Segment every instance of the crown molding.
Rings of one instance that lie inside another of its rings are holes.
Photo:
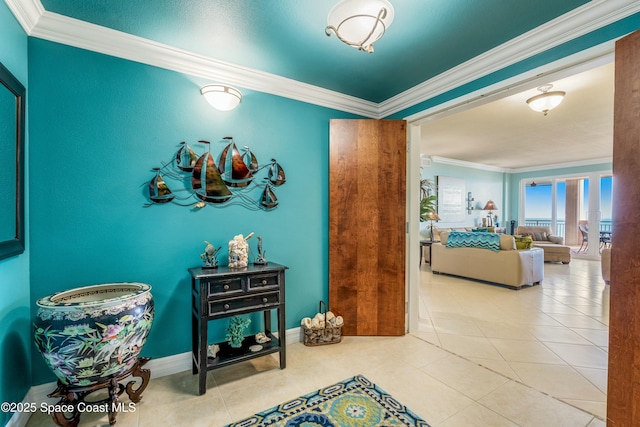
[[[45,11],[44,8],[39,0],[5,0],[5,2],[15,17],[26,33],[27,35],[31,35],[32,31]]]
[[[483,170],[493,172],[504,173],[508,171],[508,169],[503,168],[484,164],[454,159],[437,156],[429,156],[433,163],[443,164],[468,168]]]
[[[25,31],[30,36],[170,70],[266,93],[372,118],[378,118],[378,107],[376,103],[254,69],[218,60],[150,40],[47,11],[42,6],[39,0],[5,0]]]
[[[594,0],[589,3],[538,27],[416,86],[409,89],[379,104],[380,115],[385,117],[408,108],[482,77],[557,46],[636,13],[640,11],[640,3],[633,0]]]
[[[379,104],[272,74],[222,61],[125,33],[46,11],[39,0],[4,0],[28,35],[63,44],[208,79],[375,119],[383,118],[556,46],[640,11],[640,4],[635,0],[594,0],[579,8],[503,44]]]
[[[417,125],[444,117],[449,114],[455,113],[522,92],[549,82],[572,76],[614,62],[615,41],[608,41],[603,43],[562,58],[544,65],[465,94],[457,98],[452,99],[402,118]]]
[[[421,158],[428,158],[434,163],[442,164],[461,167],[488,171],[493,172],[514,174],[519,173],[535,172],[545,170],[562,169],[576,167],[589,166],[601,164],[612,163],[613,161],[612,157],[597,158],[593,159],[578,161],[551,164],[520,168],[503,168],[484,164],[437,156],[421,155]]]
[[[613,163],[613,157],[605,157],[603,158],[598,158],[586,160],[570,162],[543,165],[521,168],[505,169],[506,172],[511,174],[520,173],[535,172],[545,170],[562,169],[576,167],[589,166],[608,163]]]

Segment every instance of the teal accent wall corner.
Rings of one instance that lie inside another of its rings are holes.
[[[299,326],[300,318],[316,314],[318,301],[328,296],[328,139],[330,118],[354,118],[349,114],[241,88],[243,99],[237,110],[222,113],[210,107],[198,90],[207,81],[158,68],[36,39],[29,39],[29,60],[31,132],[31,254],[32,258],[31,289],[32,301],[58,291],[97,283],[135,281],[151,284],[156,305],[155,322],[142,354],[158,358],[190,351],[191,301],[189,267],[199,266],[206,240],[225,249],[234,235],[254,232],[262,237],[267,259],[289,266],[286,273],[287,329]],[[231,135],[239,147],[249,146],[262,164],[274,158],[284,167],[288,182],[276,189],[280,205],[270,212],[251,210],[237,204],[209,206],[199,210],[172,204],[145,207],[147,184],[154,175],[153,168],[171,160],[183,140],[189,143],[198,154],[205,150],[199,139],[211,141],[211,151],[216,160],[225,144],[218,141]],[[38,355],[33,358],[33,383],[38,384],[55,380]],[[214,325],[223,340],[226,321]],[[249,241],[254,252],[257,242],[255,238]]]
[[[25,253],[0,261],[0,341],[0,402],[20,402],[26,395],[32,383],[31,364],[32,355],[31,350],[32,333],[30,311],[29,244],[27,240]],[[27,81],[28,60],[27,49],[28,44],[26,35],[4,2],[0,2],[0,61],[27,89],[27,98],[29,93]],[[13,414],[3,411],[0,415],[0,425],[7,424]],[[28,172],[28,130],[25,136],[25,142],[27,149],[26,160]],[[25,204],[26,218],[28,219],[29,208],[27,199]],[[28,220],[25,229],[28,239],[29,233]],[[24,188],[28,191],[28,177]],[[12,191],[12,189],[3,189],[3,191]]]

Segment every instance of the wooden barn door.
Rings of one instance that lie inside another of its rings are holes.
[[[401,120],[331,120],[330,124],[329,251],[329,306],[344,317],[343,335],[404,335],[406,328],[405,312],[406,286],[405,282],[406,194],[406,175],[407,137],[406,122]]]
[[[640,426],[640,252],[638,248],[640,199],[640,30],[616,42],[615,55],[615,80],[613,158],[613,231],[611,253],[609,352],[607,407],[607,426],[616,427]]]

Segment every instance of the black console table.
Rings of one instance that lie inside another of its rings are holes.
[[[188,270],[192,278],[192,342],[193,374],[199,373],[199,395],[206,393],[206,376],[208,371],[239,362],[274,353],[279,352],[281,370],[286,367],[285,276],[286,266],[270,262],[265,265],[250,265],[244,268],[219,267],[215,269],[192,268]],[[240,349],[233,349],[225,342],[218,343],[220,350],[214,359],[207,356],[208,344],[208,321],[254,312],[264,312],[264,333],[272,340],[262,344],[263,348],[254,352],[249,348],[257,344],[253,335],[246,337]],[[277,312],[278,336],[273,335],[271,328],[271,315],[274,308]]]

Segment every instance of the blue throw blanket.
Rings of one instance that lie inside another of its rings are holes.
[[[463,232],[453,231],[449,233],[446,247],[451,248],[457,248],[462,247],[487,249],[495,251],[500,251],[500,235],[495,233],[483,232]]]

